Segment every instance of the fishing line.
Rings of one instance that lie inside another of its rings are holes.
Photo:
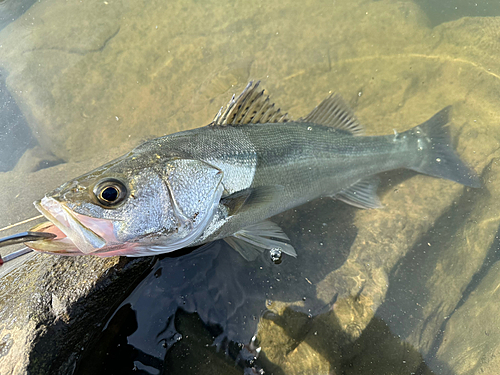
[[[39,215],[34,217],[12,224],[2,228],[0,228],[0,232],[6,230],[10,229],[16,226],[27,223],[29,222],[43,217],[43,215]]]

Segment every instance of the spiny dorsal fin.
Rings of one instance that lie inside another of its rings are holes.
[[[302,122],[309,122],[329,126],[346,131],[354,135],[362,135],[365,131],[355,116],[353,112],[338,94],[333,94],[324,100],[307,116],[298,120]]]
[[[274,103],[270,103],[269,96],[264,95],[264,90],[257,90],[261,81],[257,81],[254,85],[251,80],[239,96],[235,99],[234,95],[225,108],[221,108],[219,112],[215,117],[211,125],[214,126],[236,125],[262,123],[274,123],[287,122],[288,118],[287,113],[282,114],[279,108],[276,109]]]

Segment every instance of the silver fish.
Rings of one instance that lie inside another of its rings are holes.
[[[424,123],[404,132],[383,136],[363,136],[363,128],[339,95],[331,95],[308,115],[293,122],[271,103],[257,83],[250,82],[243,92],[222,109],[208,126],[169,135],[146,142],[125,155],[63,185],[36,202],[35,207],[50,221],[37,226],[30,231],[54,233],[57,238],[32,241],[26,245],[35,250],[66,255],[131,256],[146,256],[170,252],[186,247],[223,239],[247,259],[252,260],[265,250],[278,249],[287,255],[296,256],[296,252],[282,229],[268,219],[275,215],[321,197],[333,197],[360,208],[376,208],[381,206],[376,194],[379,173],[400,168],[405,168],[433,176],[444,178],[472,187],[481,186],[478,177],[459,158],[452,149],[447,129],[450,107],[445,108]]]

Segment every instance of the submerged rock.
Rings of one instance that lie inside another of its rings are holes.
[[[420,246],[414,247],[398,265],[393,277],[397,282],[390,287],[388,302],[382,309],[381,316],[387,319],[391,317],[394,321],[391,325],[394,331],[418,348],[433,362],[431,358],[441,343],[441,331],[446,329],[446,323],[458,307],[464,303],[473,289],[476,276],[487,262],[492,262],[492,247],[496,243],[500,221],[498,217],[500,189],[498,159],[494,159],[484,171],[482,179],[486,184],[483,188],[471,190],[465,194],[437,220],[432,230],[420,239]]]
[[[448,321],[442,337],[442,342],[436,354],[435,364],[438,369],[443,363],[447,365],[440,374],[465,374],[469,375],[484,374],[496,374],[500,365],[500,295],[499,291],[500,269],[500,262],[496,261],[482,278],[480,283],[461,306],[454,311]]]
[[[3,0],[0,4],[0,30],[13,21],[24,14],[36,0]]]
[[[496,365],[495,354],[500,346],[495,334],[489,334],[496,331],[498,324],[497,319],[499,308],[494,295],[498,282],[497,268],[498,250],[500,176],[499,159],[495,158],[485,170],[483,175],[484,187],[467,193],[451,208],[441,218],[421,242],[431,241],[436,250],[429,248],[422,254],[422,248],[414,248],[399,265],[394,275],[396,283],[390,287],[387,303],[381,309],[379,316],[391,321],[390,325],[394,332],[419,349],[429,364],[441,374],[470,374],[493,373]],[[422,272],[415,272],[416,264],[422,268]]]

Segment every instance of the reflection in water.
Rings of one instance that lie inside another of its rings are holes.
[[[248,262],[223,242],[219,241],[197,249],[191,253],[175,258],[167,256],[159,260],[151,272],[123,303],[96,341],[99,345],[88,351],[85,357],[92,358],[91,362],[81,361],[82,374],[86,363],[99,363],[98,356],[112,367],[114,356],[107,353],[125,350],[116,343],[128,335],[127,342],[140,353],[145,353],[160,360],[170,358],[164,365],[181,369],[185,366],[191,367],[203,358],[189,358],[199,351],[188,350],[180,357],[172,354],[183,350],[186,345],[213,346],[213,352],[227,353],[231,359],[245,366],[254,349],[251,343],[261,317],[266,310],[266,304],[270,301],[306,301],[296,309],[312,315],[323,310],[324,303],[314,298],[314,286],[305,280],[305,272],[312,281],[321,275],[308,274],[308,270],[299,271],[304,262],[288,256],[279,264],[274,264],[268,252],[264,254],[254,262]],[[128,320],[122,320],[124,306],[131,306],[137,318],[138,327],[131,326]],[[116,334],[116,321],[126,329],[117,334],[117,338],[108,338]],[[242,353],[240,344],[248,344]],[[331,265],[340,262],[332,258]],[[104,350],[102,342],[109,343]],[[150,362],[141,364],[149,366]]]
[[[276,276],[288,270],[279,268],[263,257],[256,261],[256,269],[221,241],[178,258],[166,257],[158,261],[150,273],[113,314],[102,331],[93,341],[93,345],[84,352],[75,374],[265,374],[285,375],[284,370],[267,359],[266,347],[278,346],[289,351],[287,344],[281,346],[280,340],[292,342],[291,350],[298,350],[299,345],[307,345],[314,351],[300,359],[313,367],[320,354],[340,374],[432,374],[417,351],[390,332],[386,324],[378,318],[373,319],[359,339],[352,343],[347,341],[334,314],[320,302],[309,297],[312,291],[295,280],[285,278],[281,285]],[[267,310],[265,300],[271,298],[286,298],[293,300],[306,295],[302,305],[287,306],[279,315]],[[262,345],[263,352],[259,355],[258,345]],[[261,334],[257,329],[260,317]]]

